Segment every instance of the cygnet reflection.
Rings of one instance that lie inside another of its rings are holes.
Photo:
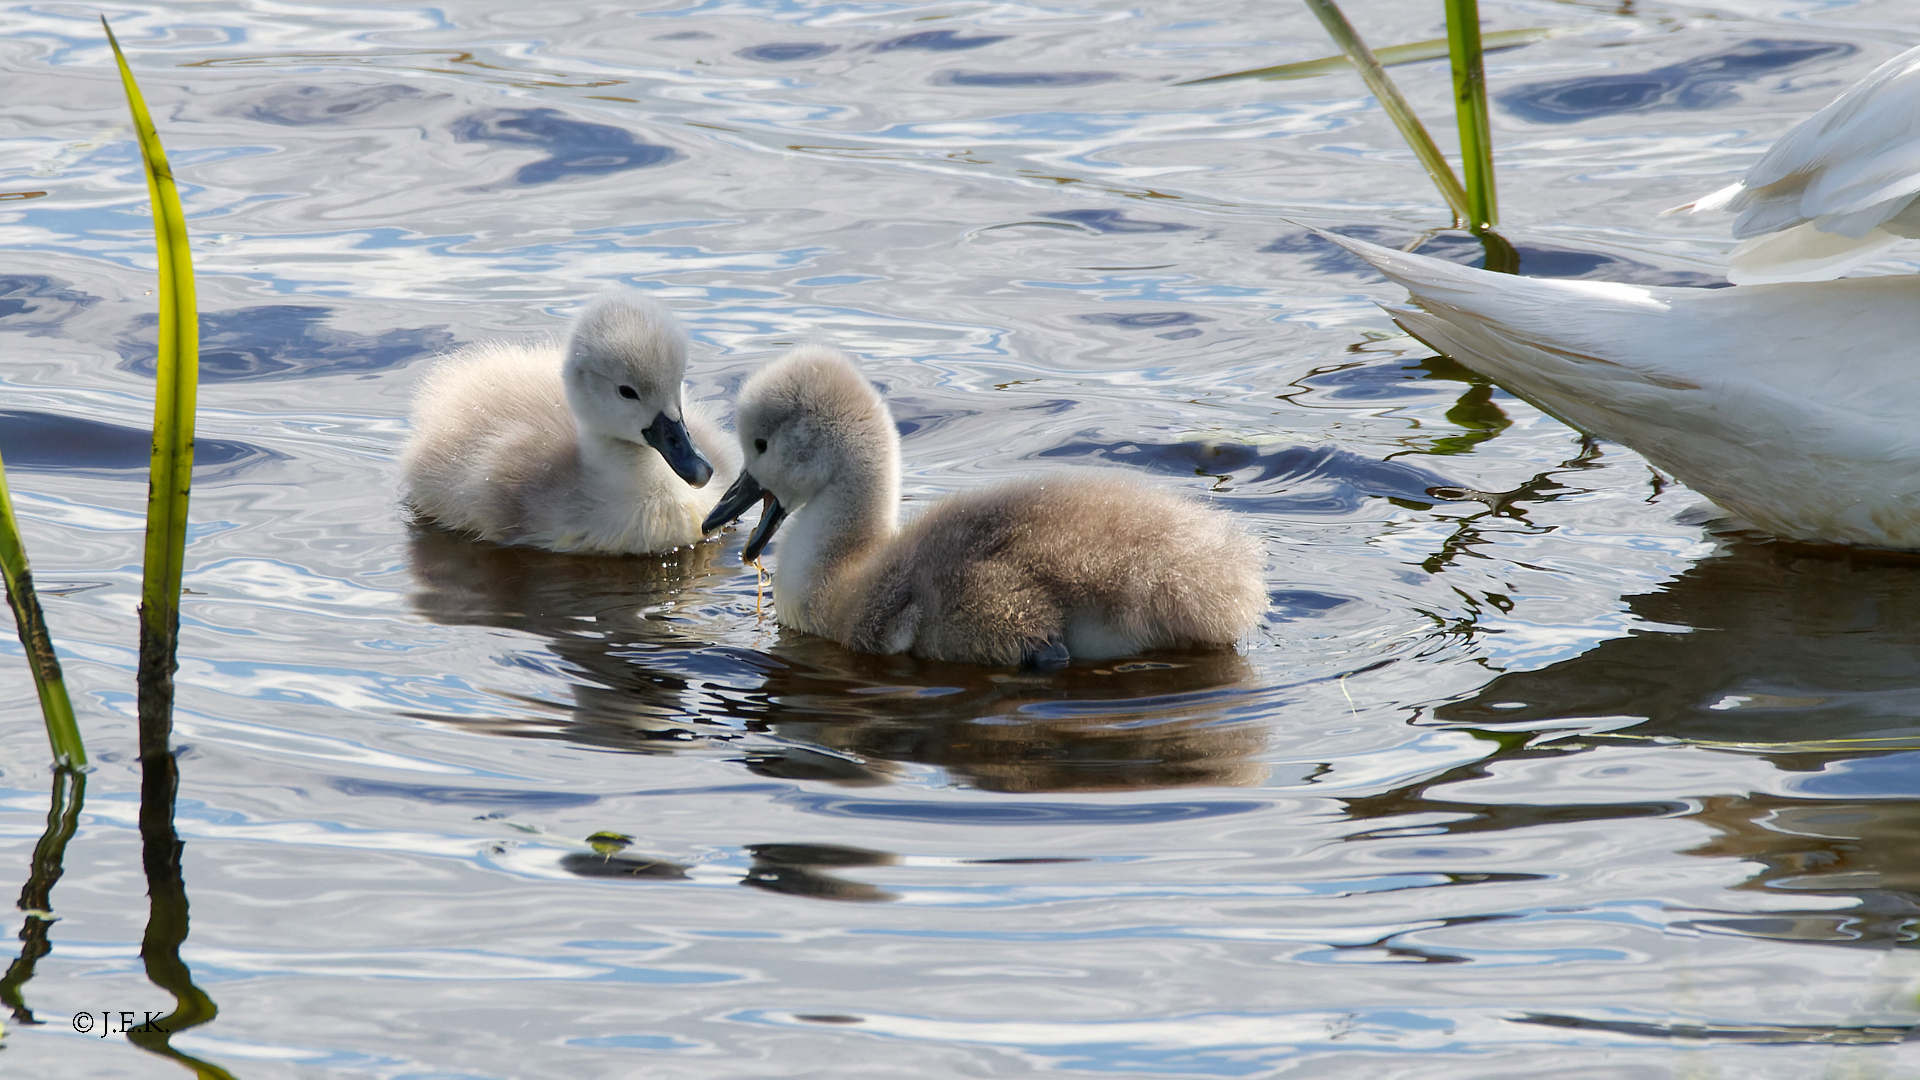
[[[494,733],[641,751],[663,750],[697,737],[699,709],[695,684],[710,676],[725,677],[728,660],[700,652],[707,643],[667,616],[737,571],[718,565],[719,544],[698,544],[657,555],[615,557],[565,554],[476,542],[430,526],[414,526],[410,537],[409,564],[416,586],[409,599],[417,613],[440,624],[491,626],[539,635],[577,676],[566,680],[573,701],[570,709],[548,700],[518,699],[534,714],[490,718],[438,717],[442,721]]]
[[[767,670],[752,722],[790,743],[822,747],[835,772],[810,778],[856,781],[848,766],[865,762],[870,770],[894,762],[941,766],[959,783],[999,792],[1088,791],[1255,784],[1265,781],[1268,770],[1255,759],[1265,746],[1264,730],[1249,697],[1250,664],[1233,651],[1168,652],[1100,665],[1077,665],[1048,674],[1015,674],[906,656],[859,655],[812,636],[790,631],[768,654],[778,665]],[[748,759],[755,772],[788,776],[806,775],[805,756],[817,760],[825,755],[774,751]]]
[[[764,653],[722,645],[689,630],[692,609],[707,604],[738,569],[720,565],[716,543],[657,556],[606,558],[477,543],[431,527],[417,527],[411,537],[412,603],[420,614],[442,624],[492,626],[538,635],[569,668],[570,707],[530,696],[515,699],[523,708],[495,717],[438,717],[471,730],[643,752],[669,752],[719,736],[738,741],[740,762],[757,775],[849,786],[892,783],[907,765],[946,768],[957,783],[1003,792],[1092,791],[1261,783],[1266,779],[1262,709],[1251,699],[1251,666],[1231,649],[1171,652],[1047,673],[1019,674],[910,657],[861,654],[800,632],[780,632]]]

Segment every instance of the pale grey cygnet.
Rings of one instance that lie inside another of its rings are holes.
[[[949,496],[900,528],[898,438],[889,409],[848,358],[825,345],[797,347],[750,378],[739,393],[738,429],[744,462],[739,478],[704,524],[714,530],[762,499],[767,505],[744,554],[752,562],[787,515],[772,584],[778,621],[860,651],[1007,666],[1056,667],[1075,659],[1112,659],[1159,648],[1232,645],[1256,623],[1268,606],[1261,545],[1226,514],[1110,470],[1070,471]]]
[[[636,291],[623,289],[599,296],[581,313],[566,344],[485,342],[458,350],[433,365],[416,392],[409,439],[401,454],[406,499],[421,517],[482,539],[567,552],[610,554],[658,553],[702,539],[701,521],[737,468],[738,453],[704,410],[682,404],[688,338],[670,311]],[[723,483],[708,483],[717,471]]]

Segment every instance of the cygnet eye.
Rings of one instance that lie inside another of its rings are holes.
[[[624,398],[631,400],[639,400],[639,395],[633,386],[622,385],[617,388],[619,393]]]
[[[756,452],[763,453],[767,450],[768,445],[766,439],[762,438],[755,438],[754,443]]]

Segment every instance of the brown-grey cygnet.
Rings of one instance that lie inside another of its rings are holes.
[[[455,351],[430,369],[417,391],[411,418],[412,433],[401,455],[406,498],[421,517],[486,540],[568,552],[610,554],[661,552],[702,539],[701,520],[716,502],[720,485],[707,485],[717,468],[724,480],[737,469],[738,455],[722,431],[697,407],[682,406],[688,338],[670,311],[634,290],[603,294],[582,311],[566,344],[485,342]]]
[[[752,562],[788,515],[772,586],[779,622],[862,651],[1007,666],[1058,667],[1073,659],[1111,659],[1157,648],[1234,644],[1268,606],[1261,546],[1226,514],[1116,473],[1089,469],[1021,480],[948,497],[900,528],[898,437],[888,407],[846,356],[823,345],[797,347],[747,380],[738,400],[738,431],[745,463],[736,482],[704,522],[709,531],[735,519],[757,500],[767,504],[743,555]]]

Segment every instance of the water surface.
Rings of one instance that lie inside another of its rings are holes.
[[[1405,244],[1444,219],[1415,163],[1353,77],[1175,87],[1174,82],[1327,54],[1308,12],[1238,1],[1139,8],[1017,4],[277,5],[235,2],[110,12],[164,130],[195,233],[206,357],[176,726],[191,933],[181,954],[220,1015],[172,1043],[241,1077],[1011,1076],[1374,1077],[1913,1076],[1920,815],[1920,566],[1714,534],[1682,515],[1699,500],[1622,447],[1590,442],[1401,335],[1374,305],[1398,291],[1297,223]],[[557,334],[588,296],[615,282],[646,289],[680,311],[696,340],[689,393],[724,405],[747,373],[793,341],[827,339],[858,355],[901,421],[908,506],[994,479],[1076,464],[1122,469],[1232,511],[1265,544],[1271,613],[1234,653],[1157,655],[1043,676],[852,653],[776,626],[738,560],[740,537],[659,558],[590,559],[476,545],[406,521],[394,460],[421,361],[460,342]],[[0,276],[0,446],[96,767],[51,900],[57,916],[0,1054],[10,1076],[179,1076],[181,1067],[75,1020],[172,1006],[145,975],[132,672],[154,322],[145,186],[94,11],[21,4],[0,31],[10,84],[5,172],[0,227],[13,258]],[[1794,122],[1915,38],[1892,3],[1662,4],[1489,2],[1488,27],[1578,30],[1489,58],[1504,214],[1526,273],[1705,287],[1723,284],[1726,221],[1654,215],[1725,183]],[[0,643],[0,864],[25,881],[49,805],[45,742],[17,643]],[[1439,7],[1354,3],[1349,13],[1377,45],[1439,36]],[[1432,62],[1395,72],[1443,131],[1448,77]],[[1426,250],[1472,260],[1472,244],[1442,235]]]

